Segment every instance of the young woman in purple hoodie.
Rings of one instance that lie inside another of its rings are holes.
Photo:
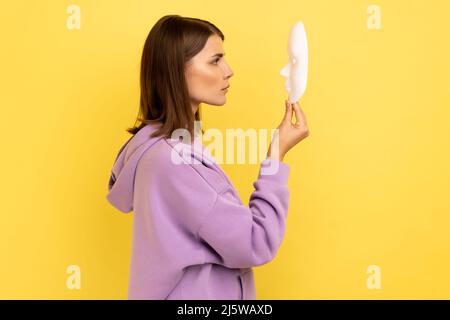
[[[260,168],[248,206],[244,205],[228,177],[199,140],[193,124],[200,121],[199,107],[202,102],[211,105],[224,105],[232,71],[225,59],[222,43],[224,36],[218,28],[206,20],[170,15],[161,18],[150,31],[144,46],[141,60],[139,125],[126,130],[134,135],[120,149],[115,159],[108,185],[107,200],[124,214],[133,211],[133,232],[128,294],[128,299],[213,299],[217,300],[256,299],[255,287],[252,267],[266,264],[274,258],[283,238],[289,202],[288,179],[290,168],[283,160],[285,153],[310,134],[304,114],[297,103],[291,105],[286,101],[286,111]],[[181,128],[189,133],[194,141],[174,138],[174,133]],[[291,122],[295,112],[296,123]]]

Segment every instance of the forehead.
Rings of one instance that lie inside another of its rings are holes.
[[[208,58],[216,54],[224,54],[224,52],[222,40],[219,36],[215,35],[211,35],[208,39],[203,49],[198,53],[200,54],[204,57]]]

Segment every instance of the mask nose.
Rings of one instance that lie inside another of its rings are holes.
[[[281,69],[280,74],[285,77],[289,77],[289,64],[286,65]]]

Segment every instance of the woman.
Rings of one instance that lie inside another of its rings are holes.
[[[194,121],[200,121],[199,106],[202,102],[212,105],[223,105],[226,100],[226,89],[233,72],[225,61],[222,43],[224,36],[219,29],[207,21],[170,14],[161,18],[151,30],[144,46],[141,63],[140,125],[127,130],[134,135],[122,146],[116,157],[109,182],[108,202],[124,213],[134,210],[132,249],[128,295],[128,299],[256,299],[252,267],[264,264],[273,259],[284,236],[289,197],[287,183],[290,167],[282,161],[286,152],[308,135],[305,118],[297,103],[292,106],[286,102],[286,112],[280,126],[276,149],[274,139],[261,166],[258,178],[254,183],[255,190],[250,197],[249,206],[244,206],[231,182],[204,147],[195,138],[193,146],[200,147],[201,152],[192,151],[191,144],[186,144],[172,138],[172,133],[181,128],[195,136]],[[278,170],[271,174],[262,174],[263,165],[277,165]],[[193,159],[199,160],[194,163],[187,161],[185,151]],[[297,119],[296,125],[291,123],[293,109]]]

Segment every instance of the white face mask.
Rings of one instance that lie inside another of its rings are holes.
[[[306,33],[302,22],[297,22],[291,30],[288,45],[289,61],[283,68],[280,73],[282,76],[286,77],[285,87],[289,95],[289,102],[294,103],[298,101],[303,95],[306,88],[308,67],[308,51]]]

